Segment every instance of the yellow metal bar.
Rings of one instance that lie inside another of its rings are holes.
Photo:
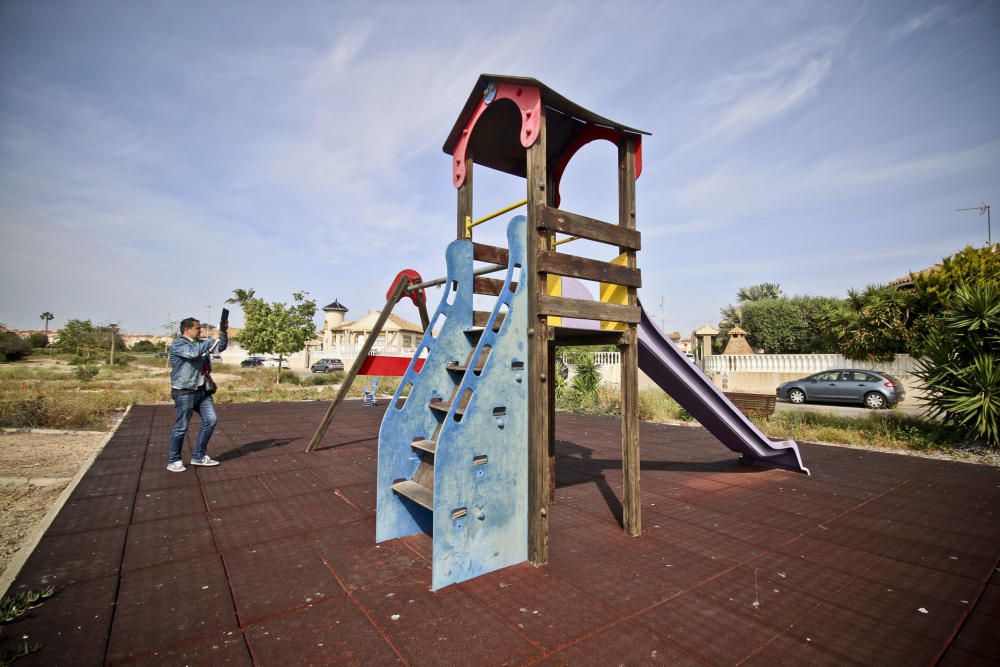
[[[495,212],[477,220],[470,222],[467,220],[466,226],[467,230],[471,230],[471,228],[518,208],[527,204],[527,199],[517,202]]]
[[[573,241],[577,240],[581,237],[573,236],[568,238],[553,242],[553,247]]]

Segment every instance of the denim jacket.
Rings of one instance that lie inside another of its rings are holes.
[[[171,388],[190,390],[196,389],[200,385],[202,372],[209,361],[209,354],[218,353],[226,349],[228,342],[228,336],[227,332],[221,332],[218,340],[209,339],[193,341],[183,336],[177,337],[171,344],[169,348],[169,358],[171,369]]]

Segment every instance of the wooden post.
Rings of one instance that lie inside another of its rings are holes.
[[[546,275],[538,272],[539,254],[548,250],[547,232],[539,229],[540,211],[549,201],[547,167],[545,107],[541,107],[539,122],[539,135],[535,143],[527,149],[527,233],[526,274],[528,307],[528,557],[530,562],[537,566],[548,562],[549,542],[548,538],[550,477],[549,460],[549,423],[550,413],[548,384],[555,380],[549,377],[549,350],[547,318],[539,313],[539,297],[545,295]]]
[[[623,529],[627,535],[636,536],[641,534],[640,461],[638,406],[638,367],[637,326],[631,323],[623,336],[623,343],[619,347],[621,355],[621,409],[622,461],[624,494],[623,509]],[[628,229],[636,229],[635,208],[636,154],[636,140],[632,137],[624,137],[619,144],[619,225]],[[636,252],[622,247],[621,252],[627,252],[627,268],[636,269]],[[628,305],[633,306],[637,305],[636,287],[628,287]]]
[[[466,171],[464,180],[457,192],[457,239],[461,240],[466,238],[466,217],[471,217],[473,213],[473,156],[471,147],[467,147],[465,162]]]
[[[548,415],[547,419],[548,423],[547,444],[549,479],[549,500],[551,504],[555,499],[556,484],[555,461],[555,430],[556,426],[555,415],[555,409],[557,376],[555,346],[551,342],[548,346],[548,369],[547,373],[548,381]]]
[[[323,419],[313,436],[305,451],[310,452],[314,450],[322,439],[338,407],[345,397],[359,372],[389,315],[404,293],[409,281],[405,278],[398,281],[379,317],[350,368]]]

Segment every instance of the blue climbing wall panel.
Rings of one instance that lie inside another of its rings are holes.
[[[503,287],[484,329],[472,328],[472,244],[456,240],[448,248],[448,288],[431,324],[440,316],[448,317],[436,338],[426,333],[420,347],[428,347],[428,357],[419,375],[409,368],[380,429],[377,528],[378,542],[424,530],[433,533],[432,590],[527,560],[527,320],[526,287],[522,269],[525,265],[526,219],[519,215],[508,224],[509,263]],[[392,490],[392,483],[411,478],[426,487],[432,484],[433,511]],[[433,466],[427,466],[428,454],[412,447],[417,440],[434,440]],[[446,401],[447,411],[429,407],[432,400]],[[409,396],[399,408],[401,393],[412,383]]]

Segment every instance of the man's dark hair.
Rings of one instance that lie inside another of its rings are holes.
[[[191,328],[194,324],[200,321],[196,318],[190,317],[183,319],[180,323],[180,333],[183,335],[185,331]]]

